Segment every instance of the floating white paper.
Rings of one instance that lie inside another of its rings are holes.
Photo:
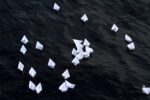
[[[35,77],[36,73],[36,72],[32,66],[29,71],[29,75],[33,78]]]
[[[54,68],[56,64],[55,63],[52,59],[49,59],[48,64],[48,65],[50,68]]]
[[[59,90],[62,92],[66,92],[68,89],[68,85],[67,87],[66,82],[64,82],[59,86]]]
[[[53,8],[55,11],[59,11],[60,10],[60,6],[56,3],[55,2]]]
[[[69,88],[73,89],[75,86],[76,85],[69,82],[66,80],[65,81],[65,82],[68,88]]]
[[[83,45],[86,46],[90,46],[90,42],[86,39],[84,39],[84,41]]]
[[[43,50],[43,46],[38,40],[36,44],[36,49],[41,50]]]
[[[83,58],[83,52],[81,52],[75,57],[79,60],[82,60]]]
[[[23,44],[27,44],[29,42],[26,36],[27,35],[24,35],[21,40],[21,41]]]
[[[24,67],[24,65],[20,60],[18,64],[18,69],[21,71],[23,71]]]
[[[42,90],[42,84],[40,83],[36,86],[35,90],[38,95]]]
[[[29,89],[33,91],[35,90],[36,86],[32,81],[29,81]]]
[[[127,45],[127,47],[129,50],[134,50],[135,48],[134,42],[130,43]]]
[[[120,29],[115,25],[117,24],[113,24],[112,28],[111,29],[112,31],[116,32]]]
[[[74,47],[72,50],[72,55],[76,56],[78,54],[76,49]]]
[[[148,96],[150,93],[150,87],[147,87],[143,86],[142,89],[143,93],[147,94]]]
[[[75,57],[72,61],[72,62],[75,66],[79,64],[81,62]]]
[[[20,51],[24,56],[27,51],[26,47],[23,45],[22,46],[20,50]]]
[[[84,14],[81,18],[81,19],[83,22],[87,22],[88,20],[88,18],[86,14]]]
[[[70,76],[70,74],[67,68],[62,74],[62,76],[64,79],[68,79]]]
[[[93,53],[95,51],[93,49],[87,46],[85,48],[86,52]]]
[[[83,58],[89,58],[90,57],[90,53],[88,52],[83,52]]]
[[[125,34],[125,41],[130,42],[132,42],[132,39],[129,35]]]

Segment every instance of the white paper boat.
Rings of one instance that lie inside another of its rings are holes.
[[[35,90],[38,95],[42,90],[42,84],[40,83],[36,86]]]
[[[26,36],[27,35],[24,35],[21,40],[21,41],[23,44],[27,44],[29,41]]]
[[[55,68],[55,64],[56,65],[54,61],[50,58],[48,62],[48,66],[51,68]]]
[[[26,54],[27,50],[25,46],[23,44],[20,50],[20,51],[24,56]]]
[[[81,19],[83,22],[87,22],[88,20],[88,18],[86,14],[84,14],[81,18]]]
[[[86,52],[93,53],[95,51],[93,49],[87,46],[85,48]]]
[[[75,57],[72,61],[72,63],[76,66],[81,62]]]
[[[82,40],[74,39],[73,38],[73,42],[76,44],[81,44],[83,41]]]
[[[147,87],[143,86],[142,89],[143,93],[147,94],[148,96],[150,93],[150,87]]]
[[[86,46],[90,46],[90,42],[86,39],[84,39],[84,41],[83,45]]]
[[[36,49],[41,50],[43,50],[43,44],[41,44],[38,40],[36,44]]]
[[[77,51],[74,47],[72,50],[72,55],[75,56],[79,53]]]
[[[117,32],[119,29],[116,24],[113,24],[112,28],[111,29],[112,31]]]
[[[56,3],[55,2],[53,8],[55,11],[59,11],[60,10],[60,6]]]
[[[21,71],[23,71],[24,67],[24,65],[20,60],[18,64],[18,69]]]
[[[29,75],[33,78],[35,77],[36,73],[35,69],[32,67],[31,67],[29,71]]]
[[[29,89],[33,91],[35,90],[36,86],[30,79],[29,84]]]
[[[129,50],[134,50],[135,48],[134,42],[130,43],[127,45],[127,47]]]
[[[125,34],[125,41],[130,42],[132,42],[132,39],[129,35]]]
[[[73,89],[75,86],[76,85],[69,82],[66,80],[65,81],[65,82],[68,88],[69,88]]]
[[[82,43],[84,41],[80,40],[74,39],[73,40],[77,49],[77,53],[80,53],[78,52],[82,51],[83,47],[84,47]]]
[[[70,74],[67,68],[62,74],[62,76],[64,79],[68,79],[70,76]]]
[[[68,85],[67,87],[66,82],[64,82],[59,86],[59,90],[62,92],[66,92],[68,89]]]

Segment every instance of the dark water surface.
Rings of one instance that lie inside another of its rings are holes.
[[[150,100],[150,96],[143,95],[141,89],[143,84],[150,87],[150,0],[1,0],[0,3],[0,100],[73,100]],[[72,38],[82,39],[86,38],[91,42],[91,46],[94,50],[92,57],[87,60],[84,60],[76,67],[71,64],[72,57],[71,55],[71,51],[74,46]],[[71,78],[67,80],[76,84],[75,90],[70,90],[65,93],[61,93],[58,89],[59,85],[65,80],[61,76],[62,72],[67,68],[70,70]],[[43,86],[43,91],[38,95],[34,92],[28,89],[28,83],[30,79],[35,83],[41,82]],[[124,36],[126,33],[130,35],[135,43],[136,50],[132,52],[128,52],[126,49],[126,44],[124,40]],[[20,40],[25,33],[29,39],[30,43],[26,45],[28,51],[24,57],[19,51],[21,44]],[[48,58],[52,58],[56,63],[56,67],[53,71],[47,67]],[[33,79],[27,74],[31,66],[34,66],[37,72],[37,76]],[[35,44],[37,40],[44,44],[44,49],[42,52],[35,49]],[[22,73],[17,70],[17,66],[20,59],[25,65],[25,71]],[[119,26],[120,30],[115,34],[110,31],[111,26],[114,22]],[[54,12],[52,8],[55,1],[61,6],[61,11],[58,13]],[[81,23],[80,18],[85,12],[89,18],[88,22],[84,24]]]

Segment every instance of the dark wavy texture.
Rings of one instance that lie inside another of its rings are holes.
[[[150,96],[144,95],[141,90],[142,85],[150,86],[150,0],[1,0],[0,3],[0,72],[0,100],[73,100],[150,100]],[[71,51],[74,46],[72,38],[82,39],[87,38],[91,43],[91,47],[95,50],[91,58],[87,60],[83,60],[80,65],[76,67],[71,64],[72,57],[71,55]],[[76,84],[75,90],[70,90],[65,93],[61,93],[58,89],[59,85],[65,80],[61,76],[62,72],[67,68],[70,70],[71,77],[69,81]],[[37,95],[37,94],[28,89],[28,83],[30,79],[36,83],[41,82],[43,86],[43,90],[41,94]],[[26,45],[28,52],[24,57],[19,51],[21,44],[20,40],[24,34],[26,34],[29,39],[30,43]],[[124,36],[126,33],[130,35],[135,43],[136,47],[136,50],[132,52],[127,51]],[[48,57],[53,59],[57,65],[53,71],[47,67]],[[37,76],[33,80],[28,74],[28,70],[33,65],[37,72]],[[35,49],[35,44],[37,40],[44,44],[44,49],[42,52]],[[25,65],[25,71],[22,73],[17,70],[17,66],[20,59]],[[115,34],[110,31],[111,26],[114,22],[119,26],[120,30]],[[54,12],[52,8],[55,1],[61,6],[61,11],[58,13]],[[90,20],[85,24],[81,23],[80,18],[86,12]]]

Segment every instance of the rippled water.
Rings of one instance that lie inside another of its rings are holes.
[[[141,89],[143,84],[150,87],[150,18],[149,20],[150,12],[150,0],[1,0],[0,5],[0,71],[0,100],[7,100],[5,99],[14,100],[150,100],[150,96],[143,95]],[[86,38],[91,42],[91,46],[94,50],[92,57],[87,60],[83,60],[80,65],[76,67],[71,64],[72,57],[71,55],[71,51],[74,46],[72,38],[82,39]],[[61,76],[62,72],[67,68],[68,68],[72,77],[68,80],[76,84],[76,88],[65,93],[61,93],[58,89],[59,85],[65,80]],[[29,80],[34,81],[37,85],[40,81],[43,86],[43,90],[41,94],[38,95],[27,88]],[[135,43],[136,50],[132,52],[126,51],[126,44],[124,40],[124,36],[126,33],[130,35]],[[24,57],[19,51],[21,45],[20,40],[22,37],[25,33],[29,39],[30,43],[26,45],[28,52]],[[38,74],[34,80],[28,75],[28,71],[31,66],[34,66]],[[53,59],[56,63],[56,67],[53,71],[47,67],[48,57]],[[35,49],[35,44],[37,40],[44,44],[44,49],[42,52]],[[20,59],[25,65],[25,71],[22,73],[17,70],[17,66]],[[111,26],[114,22],[120,27],[119,31],[115,34],[110,31]],[[58,13],[54,12],[52,8],[55,1],[61,6],[61,11]],[[85,12],[89,18],[89,20],[86,24],[81,23],[80,18]]]

